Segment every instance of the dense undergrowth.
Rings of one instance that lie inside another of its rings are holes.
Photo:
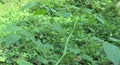
[[[120,12],[119,7],[115,6],[118,1],[114,0],[61,0],[10,0],[0,0],[0,65],[110,65],[114,64],[115,65],[119,65],[120,61],[120,49],[119,51],[120,43]]]

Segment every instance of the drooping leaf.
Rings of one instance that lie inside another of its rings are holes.
[[[20,41],[21,36],[16,34],[11,34],[7,36],[4,40],[4,41],[6,44],[8,46],[18,41],[19,39]]]
[[[107,55],[110,61],[111,60],[114,64],[115,65],[119,65],[120,63],[120,51],[118,47],[114,45],[107,42],[106,41],[103,45],[104,50]]]
[[[34,65],[32,64],[31,63],[27,61],[22,59],[18,59],[17,62],[18,65]]]

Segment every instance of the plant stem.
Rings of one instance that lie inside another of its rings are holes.
[[[65,55],[67,51],[68,43],[75,29],[76,25],[76,24],[75,22],[74,27],[72,31],[69,35],[66,41],[63,54],[60,58],[55,65],[58,65],[62,59]]]

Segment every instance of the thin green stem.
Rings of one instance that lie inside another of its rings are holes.
[[[76,24],[75,22],[74,27],[72,31],[69,35],[66,41],[63,54],[60,58],[55,65],[58,65],[62,59],[65,55],[67,51],[68,43],[75,29],[76,25]]]

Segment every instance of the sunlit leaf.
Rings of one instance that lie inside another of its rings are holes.
[[[34,11],[34,15],[43,15],[47,13],[47,10],[43,9],[38,9]]]
[[[1,62],[5,62],[6,58],[7,57],[0,56],[0,60]]]

